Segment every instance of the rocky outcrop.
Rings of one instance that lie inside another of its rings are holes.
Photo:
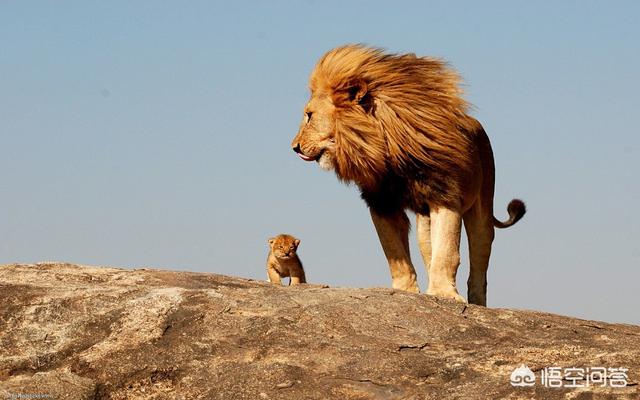
[[[0,398],[105,399],[528,399],[639,398],[640,364],[640,327],[589,321],[543,313],[467,306],[446,300],[387,289],[328,288],[320,286],[276,287],[264,282],[200,273],[100,268],[54,263],[0,266]],[[626,387],[603,386],[588,380],[590,369],[599,367],[626,368]],[[546,387],[539,378],[555,366],[565,374],[570,367],[583,368],[583,379],[560,379],[561,388]],[[534,373],[533,386],[515,387],[510,384],[511,373],[523,363]],[[586,387],[569,388],[572,383]]]

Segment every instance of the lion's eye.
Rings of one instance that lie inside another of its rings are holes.
[[[311,122],[310,121],[313,113],[311,112],[306,112],[305,115],[305,122],[307,123]]]

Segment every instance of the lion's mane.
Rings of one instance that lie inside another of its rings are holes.
[[[354,182],[360,186],[364,199],[372,206],[384,186],[405,188],[415,181],[422,182],[420,192],[427,197],[430,204],[452,205],[460,201],[465,183],[471,172],[474,134],[482,129],[479,123],[467,114],[468,104],[462,99],[458,75],[441,60],[409,54],[386,54],[382,50],[358,45],[348,45],[331,50],[321,58],[311,74],[310,87],[313,94],[331,96],[335,107],[335,172],[341,180]],[[400,197],[411,197],[411,193],[397,194],[398,202],[404,202]]]

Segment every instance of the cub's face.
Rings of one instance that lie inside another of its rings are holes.
[[[279,259],[286,260],[292,258],[296,255],[296,251],[301,241],[290,235],[286,235],[282,234],[284,235],[279,235],[273,238],[269,239],[269,243],[271,250],[275,257]]]
[[[292,143],[293,150],[305,161],[317,161],[321,168],[328,170],[333,169],[335,164],[335,132],[336,128],[335,113],[335,107],[330,96],[325,94],[313,95],[310,100],[304,108],[303,119],[298,132]]]

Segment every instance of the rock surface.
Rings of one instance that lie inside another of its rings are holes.
[[[51,263],[0,266],[0,398],[105,399],[563,399],[638,399],[640,375],[640,327],[582,320],[543,313],[467,306],[437,298],[385,289],[328,288],[319,286],[275,287],[267,283],[210,274],[153,270],[130,270]],[[628,367],[627,387],[547,388],[539,380],[544,367]],[[511,372],[523,363],[533,370],[537,380],[533,387],[513,387],[510,383]]]

